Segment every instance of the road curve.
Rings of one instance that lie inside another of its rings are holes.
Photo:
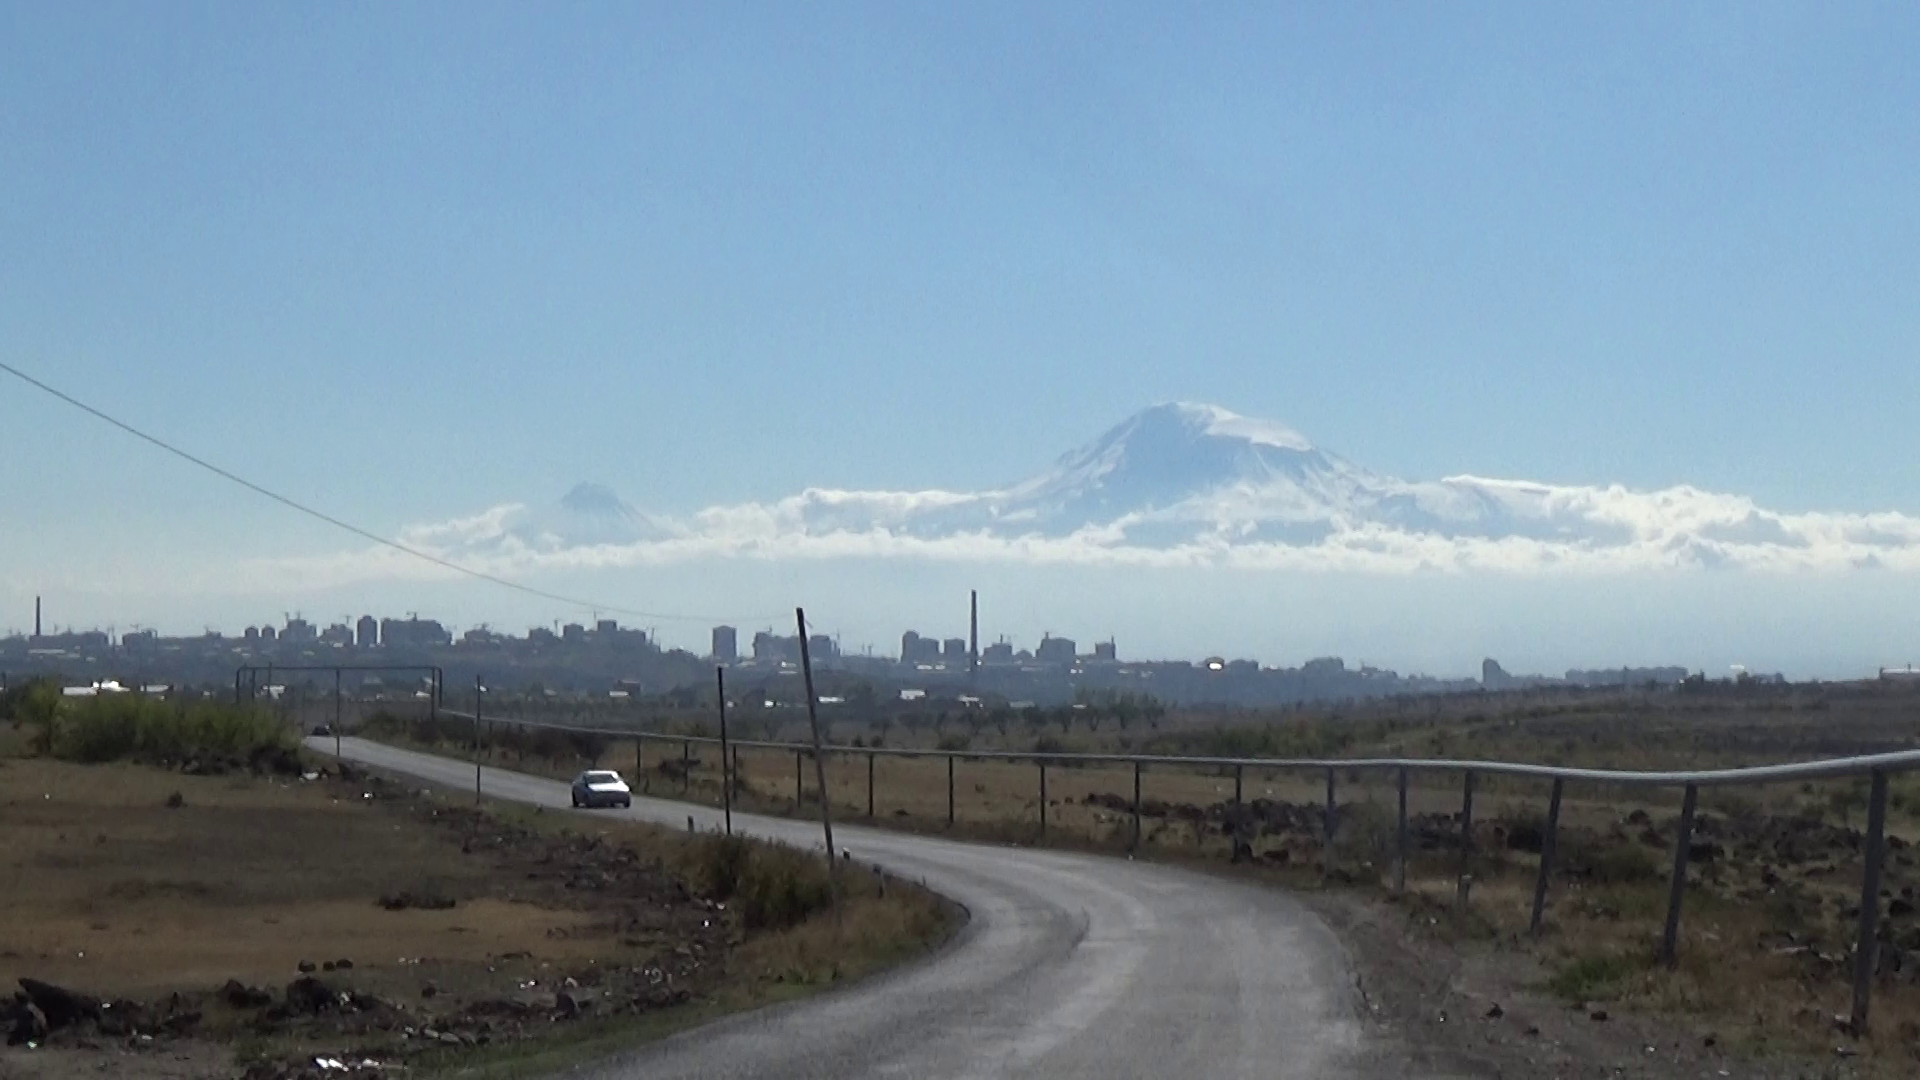
[[[595,1080],[933,1078],[1298,1078],[1302,1080],[1396,1080],[1422,1074],[1361,1019],[1361,1001],[1342,946],[1322,921],[1283,893],[1150,863],[1074,853],[957,842],[844,825],[834,835],[855,857],[924,883],[964,905],[972,917],[956,943],[933,958],[819,997],[731,1017],[571,1074]],[[350,760],[449,786],[472,786],[473,765],[348,738],[340,751]],[[488,795],[562,809],[570,802],[566,784],[489,767],[481,780]],[[630,811],[597,811],[668,824],[718,828],[717,810],[639,796]],[[818,823],[735,813],[735,830],[796,845],[820,847]],[[331,754],[335,741],[315,738],[309,748]]]

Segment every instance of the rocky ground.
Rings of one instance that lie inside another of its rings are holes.
[[[345,768],[301,768],[289,775],[197,766],[193,775],[118,767],[104,786],[100,773],[58,763],[14,760],[0,766],[0,810],[14,827],[0,851],[0,901],[17,916],[0,929],[0,971],[18,990],[0,1006],[0,1077],[13,1080],[74,1076],[271,1078],[398,1075],[505,1047],[534,1043],[574,1026],[596,1031],[657,1019],[725,995],[749,1002],[764,984],[821,980],[823,957],[779,943],[781,927],[749,930],[727,903],[704,896],[683,836],[559,813],[476,808],[452,797]]]
[[[1675,841],[1676,816],[1633,806],[1562,827],[1546,925],[1538,937],[1526,932],[1544,822],[1510,806],[1475,824],[1472,905],[1464,912],[1456,905],[1462,829],[1458,815],[1421,813],[1408,822],[1414,849],[1407,895],[1387,892],[1391,825],[1375,806],[1341,806],[1331,860],[1326,849],[1324,806],[1255,798],[1242,806],[1143,802],[1149,831],[1187,827],[1218,836],[1222,849],[1236,830],[1246,843],[1239,872],[1268,876],[1308,897],[1339,930],[1352,951],[1370,1009],[1437,1057],[1496,1076],[1789,1077],[1906,1077],[1920,1071],[1920,919],[1915,916],[1915,850],[1897,834],[1888,837],[1871,1030],[1855,1033],[1848,1023],[1864,840],[1859,829],[1804,813],[1700,813],[1694,822],[1679,968],[1671,973],[1654,965]],[[1096,793],[1085,800],[1117,816],[1131,813],[1130,799]]]

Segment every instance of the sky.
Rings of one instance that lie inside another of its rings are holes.
[[[1656,492],[1684,484],[1782,512],[1920,516],[1920,108],[1920,10],[1901,4],[1372,5],[918,4],[34,4],[2,1],[0,25],[0,359],[190,452],[384,536],[558,497],[582,480],[604,483],[649,515],[769,504],[805,489],[977,491],[1016,481],[1155,401],[1205,401],[1286,424],[1369,469],[1418,481],[1464,474]],[[853,643],[889,650],[902,627],[960,618],[969,584],[997,589],[1008,635],[1116,636],[1133,655],[1246,655],[1282,664],[1333,651],[1406,670],[1463,673],[1494,652],[1514,671],[1653,661],[1841,675],[1920,658],[1914,571],[1340,572],[988,564],[910,556],[720,557],[592,570],[516,565],[537,587],[652,616],[669,643],[701,644],[709,620],[768,626],[800,602]],[[584,612],[434,571],[317,580],[287,568],[363,556],[367,545],[167,456],[9,377],[0,382],[0,631],[26,625],[37,593],[61,624],[229,629],[261,620],[409,610],[512,630]]]

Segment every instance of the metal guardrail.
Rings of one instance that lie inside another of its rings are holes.
[[[1683,789],[1659,962],[1670,968],[1676,964],[1679,930],[1699,789],[1866,776],[1870,783],[1863,880],[1855,949],[1852,1026],[1857,1033],[1866,1031],[1873,978],[1877,970],[1879,897],[1885,850],[1885,820],[1889,775],[1920,769],[1920,750],[1741,768],[1653,771],[1594,769],[1496,761],[1402,758],[1280,758],[965,750],[822,745],[820,755],[867,758],[867,818],[875,818],[874,771],[878,757],[946,759],[948,824],[955,824],[955,763],[962,760],[1023,762],[1037,765],[1041,836],[1045,837],[1048,765],[1129,765],[1133,768],[1132,848],[1141,840],[1141,775],[1148,765],[1234,771],[1233,855],[1238,861],[1244,840],[1243,785],[1246,770],[1324,772],[1327,785],[1323,838],[1330,849],[1337,826],[1337,777],[1340,772],[1390,772],[1398,780],[1394,891],[1404,892],[1408,850],[1407,780],[1412,773],[1442,773],[1462,776],[1461,853],[1456,902],[1463,908],[1469,903],[1473,853],[1473,806],[1476,778],[1487,774],[1552,782],[1531,911],[1530,932],[1540,931],[1554,859],[1563,796],[1568,782]],[[688,791],[691,746],[712,745],[722,747],[723,786],[730,793],[740,748],[794,753],[796,764],[796,807],[802,803],[802,761],[816,752],[812,744],[668,734],[630,729],[566,725],[488,716],[485,723],[636,740],[636,771],[644,775],[645,747],[649,742],[680,745],[682,792]],[[442,708],[441,715],[474,721],[476,751],[482,742],[476,715]]]

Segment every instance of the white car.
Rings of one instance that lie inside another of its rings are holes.
[[[580,773],[572,783],[572,806],[577,807],[616,807],[627,808],[631,806],[631,792],[629,786],[617,772],[609,770],[590,770]]]

